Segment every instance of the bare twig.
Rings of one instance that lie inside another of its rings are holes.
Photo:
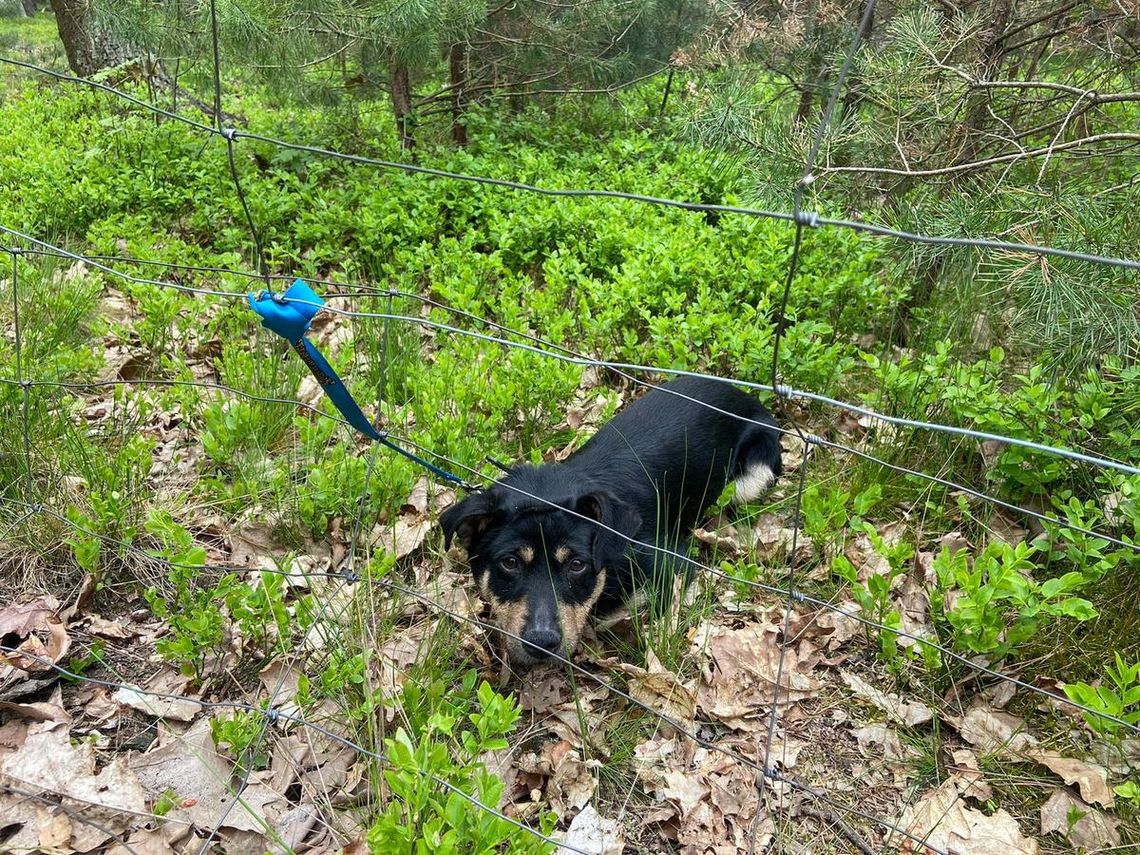
[[[803,803],[797,808],[800,814],[814,818],[822,824],[835,826],[842,835],[864,855],[875,855],[876,851],[871,846],[861,835],[833,811],[824,807],[817,807],[809,803]]]
[[[1109,132],[1085,137],[1056,145],[1051,145],[1028,151],[1016,152],[958,165],[929,169],[911,170],[888,167],[839,166],[831,167],[821,167],[820,171],[827,173],[848,173],[894,175],[905,177],[927,177],[953,174],[970,171],[996,164],[1032,157],[1049,155],[1054,152],[1058,152],[1102,142],[1119,141],[1140,142],[1140,133],[1120,132]]]

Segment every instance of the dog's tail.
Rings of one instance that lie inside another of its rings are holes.
[[[768,424],[751,426],[745,433],[738,448],[733,475],[736,487],[734,500],[739,503],[753,501],[765,493],[783,473],[782,456],[779,433],[770,417],[765,414]]]

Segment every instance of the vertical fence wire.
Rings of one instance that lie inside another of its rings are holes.
[[[31,449],[29,407],[32,382],[23,376],[23,332],[20,321],[19,270],[19,260],[22,254],[20,248],[14,247],[8,250],[11,256],[12,266],[12,306],[14,330],[14,347],[16,380],[21,393],[21,415],[24,476],[26,496],[30,498],[34,492]]]
[[[765,809],[765,794],[767,779],[779,775],[771,755],[779,716],[780,690],[790,641],[789,632],[796,599],[795,577],[802,502],[805,489],[807,464],[813,444],[786,407],[780,384],[780,346],[792,289],[799,266],[804,227],[816,227],[817,213],[803,211],[803,200],[806,189],[814,180],[813,172],[816,159],[826,137],[837,102],[864,36],[869,30],[876,6],[876,0],[867,1],[849,45],[844,61],[830,92],[793,195],[794,237],[774,334],[770,384],[775,392],[775,406],[784,424],[790,424],[800,440],[801,461],[793,508],[791,547],[789,558],[786,599],[775,680],[772,687],[772,698],[763,754],[758,759],[764,770],[757,777],[758,802],[749,837],[748,854],[754,855],[761,814]],[[779,834],[778,825],[774,825],[774,833]]]

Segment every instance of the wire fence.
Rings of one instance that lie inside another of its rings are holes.
[[[849,819],[858,819],[879,831],[883,845],[949,855],[929,841],[938,824],[919,833],[786,774],[772,753],[780,717],[781,680],[792,641],[790,627],[797,608],[841,615],[871,630],[907,640],[969,670],[1109,722],[1131,733],[1140,733],[1135,724],[1006,674],[920,634],[912,633],[805,593],[796,586],[797,552],[809,462],[815,449],[848,454],[884,468],[962,493],[1025,517],[1127,549],[1138,549],[1133,539],[1077,524],[1067,519],[1015,504],[952,480],[887,461],[863,449],[806,432],[786,405],[793,400],[814,403],[897,427],[1002,443],[1103,470],[1140,476],[1140,467],[1084,451],[957,426],[900,417],[780,383],[780,340],[805,235],[820,226],[848,229],[915,243],[1049,256],[1140,271],[1140,261],[1083,253],[1075,250],[976,238],[914,234],[865,223],[826,218],[802,209],[803,198],[837,101],[875,11],[875,0],[867,1],[804,164],[791,212],[697,203],[608,190],[550,188],[344,153],[223,126],[217,15],[211,0],[210,18],[213,49],[214,123],[206,124],[162,108],[109,85],[1,56],[0,61],[72,84],[90,87],[205,134],[224,138],[230,173],[252,238],[258,272],[74,252],[2,223],[0,231],[11,239],[15,376],[0,383],[19,388],[25,499],[7,501],[21,511],[4,535],[41,515],[134,558],[167,569],[179,566],[126,541],[86,528],[37,497],[29,422],[30,399],[37,388],[80,391],[104,387],[194,387],[271,405],[302,409],[318,417],[349,425],[347,421],[316,406],[288,398],[258,395],[220,383],[152,378],[72,382],[32,379],[24,366],[20,317],[20,265],[23,256],[48,256],[83,262],[109,276],[136,284],[174,290],[194,296],[246,301],[247,294],[135,275],[119,266],[159,268],[168,272],[224,275],[271,284],[295,277],[269,272],[258,230],[242,189],[234,145],[243,139],[356,164],[546,196],[603,198],[705,212],[768,218],[789,222],[795,229],[774,344],[770,383],[764,384],[702,373],[600,359],[410,292],[326,279],[313,280],[330,288],[329,301],[364,296],[389,298],[387,312],[365,312],[324,305],[324,311],[357,321],[382,322],[385,356],[390,325],[428,328],[447,335],[467,337],[571,364],[609,370],[638,387],[662,388],[651,378],[674,375],[705,377],[772,394],[782,423],[778,432],[798,443],[801,456],[792,501],[788,583],[782,587],[739,576],[657,543],[644,542],[577,512],[509,484],[505,488],[615,534],[635,547],[666,556],[711,577],[778,597],[784,602],[776,678],[763,742],[754,758],[708,737],[562,654],[552,656],[569,674],[580,676],[708,750],[717,752],[755,773],[758,800],[749,851],[756,845],[759,818],[772,799],[770,784],[776,781],[822,807],[826,820],[860,852],[877,851]],[[527,648],[534,644],[412,587],[357,571],[356,561],[365,511],[380,445],[371,448],[363,486],[357,500],[347,557],[338,572],[306,573],[306,579],[323,580],[327,588],[313,623],[338,623],[332,610],[344,593],[365,585],[417,601],[433,613],[465,627],[506,636]],[[0,652],[36,662],[63,677],[110,689],[129,688],[141,696],[197,704],[202,712],[239,711],[263,717],[250,753],[254,757],[268,736],[286,728],[307,728],[384,766],[385,754],[318,723],[281,710],[277,702],[285,681],[284,671],[261,705],[153,691],[73,672],[52,661],[3,645]],[[565,851],[589,855],[588,851],[549,836],[435,774],[431,781],[482,811]],[[75,821],[95,826],[133,854],[130,841],[66,806],[61,797],[25,782],[3,783],[6,792],[64,810]],[[388,431],[385,441],[427,456],[473,480],[461,482],[470,490],[489,480],[476,465],[443,455],[411,438]],[[224,826],[250,783],[251,763],[231,787],[233,797],[198,850],[205,854]],[[430,309],[451,313],[453,324],[392,311],[392,298],[415,300]],[[196,564],[186,569],[247,573],[248,567]],[[702,401],[665,389],[690,402],[739,418]],[[256,572],[292,574],[293,570],[262,568]],[[462,327],[467,322],[494,333]]]

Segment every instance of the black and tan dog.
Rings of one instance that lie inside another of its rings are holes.
[[[654,390],[622,411],[562,464],[516,467],[496,484],[450,508],[440,516],[448,547],[454,536],[467,551],[476,583],[491,605],[493,620],[505,633],[507,651],[512,662],[525,665],[553,654],[571,655],[591,612],[603,615],[616,609],[632,592],[662,570],[661,550],[635,545],[630,539],[686,554],[688,538],[704,510],[719,497],[728,481],[735,481],[735,501],[751,501],[766,491],[782,472],[779,437],[771,416],[756,399],[721,381],[683,377]]]

